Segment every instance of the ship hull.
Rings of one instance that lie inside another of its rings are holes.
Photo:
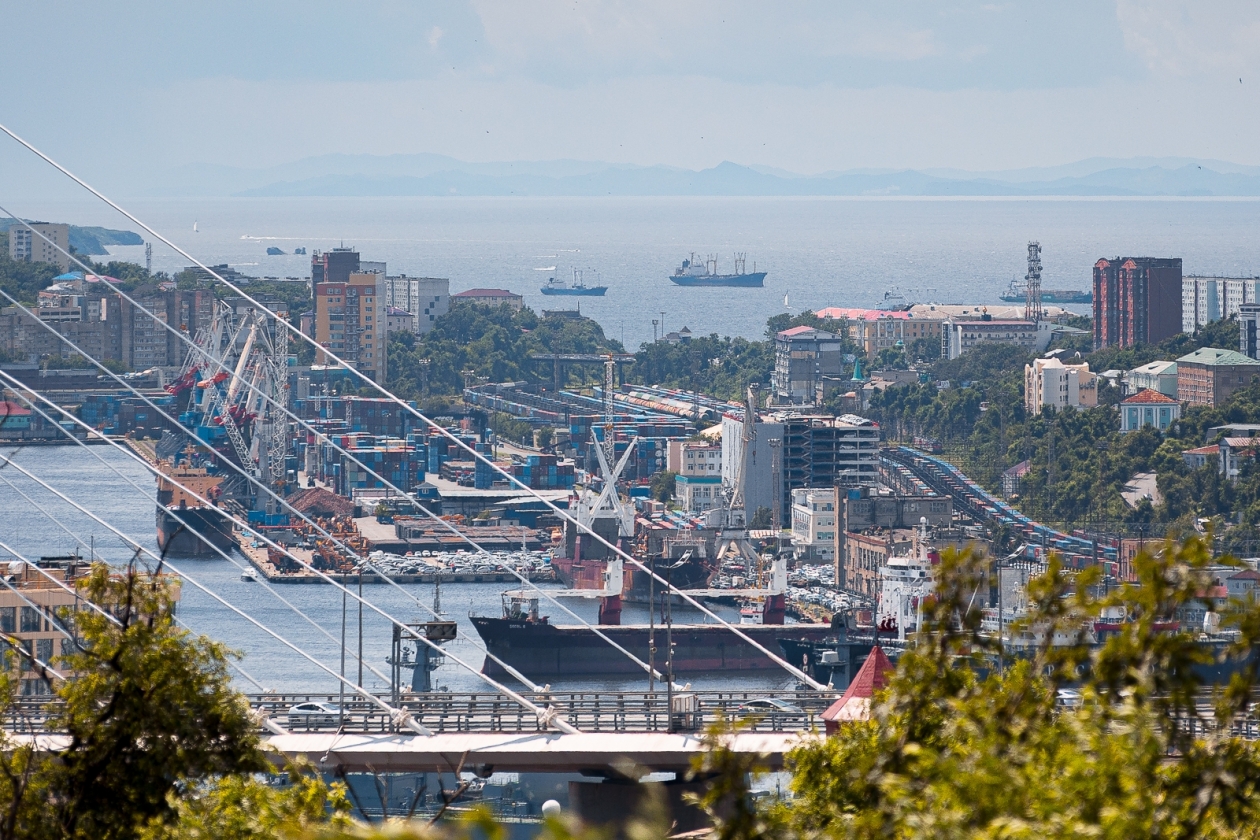
[[[216,508],[198,507],[175,509],[158,506],[156,515],[158,544],[164,555],[183,556],[200,556],[217,554],[211,545],[226,551],[233,547],[232,520],[222,511]]]
[[[607,289],[607,287],[598,286],[579,289],[568,288],[564,289],[558,288],[548,288],[544,287],[540,289],[541,293],[548,296],[604,296]]]
[[[736,275],[713,275],[703,276],[671,275],[670,280],[677,285],[691,287],[762,287],[767,273],[762,271],[753,273]]]
[[[471,619],[489,652],[533,680],[583,676],[641,676],[644,671],[628,657],[620,654],[589,628],[580,626],[560,626],[514,619],[475,617]],[[782,667],[722,625],[688,625],[673,625],[674,675],[684,677],[702,674],[771,671]],[[795,625],[739,625],[739,629],[772,653],[779,655],[779,639],[786,638],[819,641],[832,631],[827,625]],[[598,630],[646,663],[649,658],[649,638],[651,631],[647,625],[599,625]],[[666,629],[658,625],[654,631],[656,651],[654,663],[659,672],[665,669]],[[487,657],[482,672],[495,677],[510,676],[500,664]]]
[[[1061,290],[1043,290],[1040,295],[1042,303],[1061,304],[1090,304],[1093,299],[1092,292],[1084,291],[1084,292]],[[1005,293],[999,296],[1003,302],[1020,303],[1025,302],[1027,296],[1022,293],[1017,294]]]

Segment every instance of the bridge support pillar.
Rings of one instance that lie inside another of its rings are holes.
[[[685,793],[704,795],[706,787],[703,782],[664,782],[641,783],[631,780],[607,779],[601,782],[569,782],[570,809],[587,827],[598,827],[611,831],[613,839],[622,840],[626,837],[626,827],[635,817],[646,816],[651,804],[651,797],[660,797],[666,812],[666,819],[674,824],[672,832],[676,834],[710,828],[708,816],[698,807],[683,800]]]

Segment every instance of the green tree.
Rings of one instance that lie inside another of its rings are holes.
[[[713,785],[706,800],[719,822],[718,838],[1228,838],[1252,836],[1260,808],[1260,749],[1232,732],[1229,725],[1247,714],[1256,675],[1254,664],[1242,667],[1227,687],[1208,695],[1195,667],[1221,655],[1247,660],[1260,638],[1260,606],[1235,602],[1222,617],[1238,637],[1217,654],[1190,630],[1171,632],[1157,628],[1178,610],[1200,603],[1216,562],[1201,539],[1165,545],[1159,558],[1143,552],[1135,561],[1138,581],[1103,594],[1096,568],[1068,575],[1053,559],[1047,572],[1029,583],[1030,613],[1012,629],[1012,639],[1025,632],[1035,642],[1015,656],[982,630],[982,616],[973,593],[986,582],[988,560],[968,552],[947,551],[942,556],[936,593],[924,606],[924,629],[900,658],[887,690],[874,701],[869,720],[841,723],[836,736],[809,740],[789,755],[794,800],[765,808],[715,808],[724,799],[744,800],[741,762],[712,749],[697,764],[725,781]],[[1131,619],[1102,645],[1088,645],[1085,631],[1106,610],[1124,609]],[[1078,691],[1083,702],[1064,706],[1058,697],[1068,687]],[[1192,731],[1184,724],[1191,719],[1205,724]]]
[[[673,501],[676,493],[676,483],[677,473],[665,470],[655,474],[651,479],[650,492],[653,499],[661,502],[668,503]]]
[[[80,585],[83,596],[113,612],[119,623],[85,609],[62,617],[76,627],[81,646],[57,660],[56,667],[74,675],[57,683],[49,727],[66,735],[66,748],[55,754],[37,753],[28,745],[8,740],[0,754],[0,837],[23,838],[133,838],[145,827],[173,820],[181,801],[201,779],[262,771],[270,768],[260,749],[257,727],[243,699],[231,689],[227,666],[228,652],[222,645],[179,629],[175,624],[171,583],[133,570],[113,575],[104,564],[96,564]],[[1,700],[12,709],[17,681],[11,673],[0,684]]]

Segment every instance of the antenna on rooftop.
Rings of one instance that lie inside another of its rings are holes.
[[[1038,241],[1030,241],[1028,245],[1028,270],[1026,276],[1026,300],[1025,319],[1038,324],[1044,317],[1041,299],[1041,272],[1042,266],[1040,257],[1041,247]]]

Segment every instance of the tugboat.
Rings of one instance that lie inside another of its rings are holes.
[[[767,273],[757,271],[754,263],[754,272],[746,272],[745,253],[734,254],[735,273],[731,274],[718,274],[717,257],[712,255],[702,264],[697,263],[693,252],[689,259],[685,259],[669,278],[674,284],[683,286],[726,287],[762,287]]]
[[[606,286],[602,285],[588,286],[584,284],[581,272],[577,269],[573,269],[574,280],[570,285],[561,280],[558,280],[554,277],[549,278],[546,285],[540,289],[542,294],[552,296],[556,295],[573,296],[604,296],[607,290]]]

